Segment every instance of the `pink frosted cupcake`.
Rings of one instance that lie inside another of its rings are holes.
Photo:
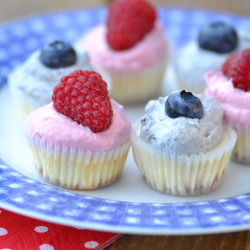
[[[222,68],[222,72],[210,72],[206,74],[205,78],[207,86],[205,90],[205,94],[214,97],[220,104],[224,111],[224,117],[227,123],[234,127],[238,135],[236,143],[232,154],[233,158],[241,162],[250,163],[250,118],[250,76],[250,49],[246,49],[230,56],[224,64]]]
[[[99,74],[91,71],[87,71],[77,70],[62,78],[60,83],[54,89],[53,102],[34,111],[28,116],[25,122],[25,132],[33,153],[35,166],[45,179],[52,183],[66,188],[82,190],[83,189],[95,189],[106,185],[118,179],[122,171],[130,145],[129,137],[131,129],[131,125],[128,117],[124,114],[123,107],[113,100],[109,99],[106,82],[104,82]]]
[[[80,40],[78,47],[82,47],[88,52],[92,65],[103,70],[109,74],[112,83],[111,92],[111,97],[124,104],[144,101],[157,96],[159,90],[161,86],[166,67],[169,54],[169,48],[168,43],[165,37],[163,27],[159,20],[157,20],[156,11],[150,4],[143,0],[116,0],[110,6],[106,25],[102,24],[96,27]]]

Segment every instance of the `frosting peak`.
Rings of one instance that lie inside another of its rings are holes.
[[[250,97],[250,92],[246,92],[233,86],[232,80],[225,76],[220,72],[211,71],[205,75],[205,78],[207,86],[205,90],[205,94],[209,96],[213,96],[221,105],[224,111],[224,116],[227,122],[233,125],[238,124],[242,124],[240,125],[246,126],[250,125],[250,101],[249,103]]]
[[[40,54],[40,50],[37,50],[31,54],[31,55],[23,64],[18,67],[10,74],[9,79],[10,86],[15,89],[17,89],[22,93],[29,95],[35,102],[37,108],[43,105],[45,105],[51,102],[52,91],[55,85],[59,83],[60,79],[65,75],[77,69],[89,69],[89,61],[87,53],[84,51],[77,51],[77,60],[75,64],[67,67],[53,69],[46,66],[39,60]]]
[[[104,151],[113,149],[126,142],[129,138],[131,130],[131,124],[129,118],[125,114],[123,110],[123,106],[119,105],[118,103],[111,99],[111,103],[113,110],[113,121],[109,128],[105,131],[97,133],[93,133],[89,128],[80,125],[68,117],[57,112],[54,108],[52,103],[42,107],[30,113],[26,120],[25,125],[26,131],[31,134],[42,138],[50,143],[57,145],[63,145],[66,147],[76,148],[80,150],[95,151]]]
[[[148,68],[158,63],[163,62],[166,58],[168,51],[168,47],[167,42],[164,36],[163,26],[158,22],[156,22],[155,26],[149,33],[145,35],[143,39],[130,48],[122,51],[116,51],[109,47],[106,38],[107,27],[103,24],[96,27],[88,34],[84,38],[83,46],[89,54],[91,59],[91,63],[96,66],[102,68],[111,72],[116,72],[131,73],[140,71]]]
[[[214,149],[220,142],[223,136],[223,111],[217,102],[211,97],[207,97],[203,95],[196,95],[201,101],[204,107],[204,116],[200,119],[193,119],[185,117],[171,118],[166,115],[164,106],[168,96],[164,98],[160,98],[159,100],[153,100],[148,103],[145,109],[147,113],[141,120],[141,127],[140,134],[142,139],[147,142],[152,144],[156,149],[166,153],[173,152],[181,154],[186,154],[189,156],[193,154],[198,154],[201,152],[206,153]]]

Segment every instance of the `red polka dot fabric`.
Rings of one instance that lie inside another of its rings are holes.
[[[101,232],[78,228],[59,225],[38,220],[19,215],[0,208],[0,250],[72,250],[101,250],[123,235],[120,234]]]

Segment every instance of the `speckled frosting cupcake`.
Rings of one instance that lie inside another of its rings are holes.
[[[130,139],[131,125],[128,117],[124,114],[123,107],[113,100],[109,99],[106,84],[99,75],[94,72],[80,71],[78,70],[63,78],[59,84],[55,87],[53,97],[53,102],[38,109],[30,113],[26,118],[24,128],[34,159],[34,164],[36,168],[46,180],[56,185],[71,189],[83,190],[84,189],[95,189],[110,184],[119,178],[123,169],[130,145]]]
[[[52,91],[55,85],[59,82],[61,77],[77,69],[89,69],[89,61],[87,53],[83,51],[75,51],[68,43],[57,41],[50,44],[46,45],[40,50],[40,49],[32,53],[28,59],[11,73],[8,80],[15,105],[18,112],[23,119],[27,114],[36,109],[51,102]]]
[[[242,50],[250,47],[250,37],[244,34],[238,34],[233,27],[221,22],[216,22],[205,26],[201,30],[197,38],[197,41],[191,41],[178,52],[175,57],[176,59],[174,63],[177,78],[178,88],[181,89],[187,89],[197,94],[203,94],[206,85],[204,77],[207,72],[212,70],[214,71],[218,71],[228,56],[236,51]]]
[[[168,96],[148,103],[145,109],[147,114],[141,119],[141,124],[134,129],[131,137],[134,157],[137,165],[142,175],[150,186],[159,191],[167,194],[179,196],[194,196],[209,193],[219,186],[228,164],[231,153],[236,140],[236,135],[235,131],[223,123],[223,112],[220,106],[213,98],[202,95],[193,96],[190,92],[181,91],[177,91]]]
[[[248,49],[231,56],[226,62],[223,67],[223,72],[208,72],[205,77],[207,86],[204,93],[209,96],[213,96],[219,103],[223,109],[225,122],[231,125],[237,132],[237,140],[231,157],[241,163],[250,163],[250,115],[250,83],[248,79],[249,72],[250,58],[250,49]],[[232,65],[226,66],[227,70],[224,67],[228,63]]]
[[[128,0],[117,0],[111,4],[108,15],[106,24],[101,24],[94,28],[78,42],[78,48],[84,48],[89,54],[91,64],[104,71],[110,76],[111,83],[111,97],[123,104],[131,104],[149,100],[157,96],[163,81],[164,76],[169,57],[169,45],[165,35],[163,25],[157,18],[155,8],[143,0],[138,0],[134,1]],[[149,26],[149,28],[144,33],[140,34],[141,30]],[[135,37],[139,38],[134,41],[130,43],[130,40]]]

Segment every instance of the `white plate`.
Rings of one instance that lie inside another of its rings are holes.
[[[31,160],[31,156],[22,133],[19,121],[15,119],[15,114],[10,97],[8,86],[5,82],[8,72],[17,64],[21,62],[35,49],[45,42],[57,39],[74,41],[81,35],[103,19],[105,15],[104,9],[91,9],[57,13],[31,17],[4,25],[0,32],[0,144],[0,199],[0,206],[15,212],[40,219],[67,225],[114,232],[148,234],[193,234],[225,232],[248,229],[250,228],[250,216],[248,207],[250,200],[250,184],[248,180],[250,175],[250,167],[230,162],[222,185],[215,191],[210,194],[196,197],[177,197],[165,195],[155,191],[146,185],[135,165],[132,154],[130,153],[121,177],[118,181],[111,185],[101,189],[89,191],[72,191],[52,186],[41,178],[35,170]],[[166,26],[166,31],[173,44],[178,47],[193,36],[200,26],[215,19],[225,20],[232,23],[242,30],[250,23],[248,19],[215,13],[162,7],[159,10],[160,16]],[[125,110],[132,120],[140,118],[143,114],[144,105],[132,107],[126,107]],[[162,91],[164,95],[169,91],[174,89],[174,85],[169,86],[169,81]]]

